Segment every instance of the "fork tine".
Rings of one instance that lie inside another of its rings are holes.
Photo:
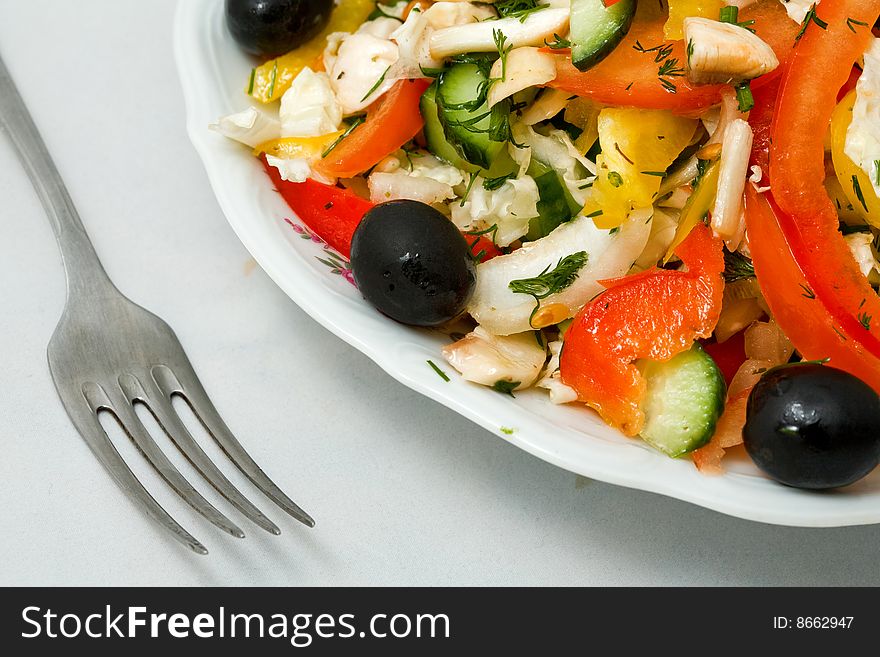
[[[171,405],[170,398],[165,396],[153,382],[150,399],[146,404],[162,428],[184,455],[215,489],[242,513],[260,527],[275,535],[279,535],[282,531],[241,493],[215,465],[194,439]]]
[[[133,406],[127,396],[111,395],[111,411],[119,421],[123,428],[149,462],[170,486],[192,507],[217,527],[238,538],[245,538],[243,531],[210,503],[193,487],[170,461],[155,442],[137,415]]]
[[[177,366],[183,382],[167,367],[161,364],[152,368],[153,379],[164,394],[169,397],[176,393],[181,394],[207,430],[233,462],[260,490],[287,513],[309,527],[314,527],[315,523],[311,516],[290,499],[262,470],[239,443],[215,408],[188,361],[182,370]]]
[[[81,403],[81,398],[77,397],[76,403],[68,403],[68,397],[64,394],[60,385],[57,386],[63,403],[75,427],[98,459],[118,484],[129,497],[143,508],[145,512],[170,532],[174,538],[197,554],[208,555],[208,549],[173,519],[143,486],[118,452],[98,420],[97,414],[98,410],[105,409],[109,410],[109,402],[100,387],[95,384],[87,384],[81,389],[88,405]]]

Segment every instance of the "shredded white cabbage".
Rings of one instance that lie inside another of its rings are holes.
[[[528,233],[530,220],[538,216],[537,204],[540,199],[538,188],[533,178],[525,175],[518,178],[506,180],[497,190],[486,190],[483,184],[484,178],[477,177],[463,202],[454,202],[451,206],[451,219],[464,232],[486,229],[494,225],[498,227],[494,237],[498,246],[508,246]]]
[[[858,232],[849,234],[844,237],[863,275],[871,281],[876,282],[880,276],[880,263],[872,246],[873,240],[873,234],[866,232]]]
[[[313,71],[306,66],[293,81],[290,88],[282,96],[280,108],[281,137],[309,137],[325,135],[338,130],[342,120],[343,113],[332,88],[330,79],[326,73]]]
[[[377,203],[400,199],[416,200],[429,204],[441,203],[457,196],[454,188],[464,182],[464,174],[457,168],[447,164],[427,153],[411,153],[389,158],[393,165],[377,166],[377,170],[369,176],[369,186],[372,202]]]
[[[281,125],[278,119],[254,107],[250,107],[244,111],[219,118],[216,124],[210,124],[209,128],[229,138],[253,148],[267,141],[279,138],[281,134]]]
[[[548,390],[551,402],[555,404],[563,404],[577,401],[578,396],[576,391],[562,382],[560,371],[560,358],[563,346],[563,340],[558,340],[549,343],[548,347],[551,355],[543,375],[535,385]]]
[[[846,135],[844,151],[867,175],[876,194],[880,197],[880,39],[874,38],[864,55],[864,68],[856,87],[856,100],[852,110],[853,117]]]

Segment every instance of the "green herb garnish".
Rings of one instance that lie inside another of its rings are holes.
[[[828,23],[820,19],[816,12],[816,4],[813,4],[806,14],[799,31],[795,38],[796,43],[802,38],[807,28],[811,22],[816,24],[820,28],[824,30],[828,27]]]
[[[514,280],[509,283],[509,287],[514,293],[532,296],[535,300],[536,304],[530,316],[530,324],[543,299],[560,292],[571,286],[578,277],[580,271],[587,263],[589,257],[587,252],[581,251],[564,257],[559,260],[555,268],[551,269],[550,264],[536,277],[525,279]]]
[[[359,102],[363,102],[369,98],[383,83],[391,67],[390,65],[389,65],[375,83]]]
[[[322,159],[327,157],[341,142],[358,128],[362,124],[366,121],[366,115],[361,115],[353,118],[351,123],[347,129],[335,140],[330,145],[321,155]]]
[[[750,27],[756,21],[752,20],[742,22],[738,22],[738,8],[735,6],[728,6],[720,8],[719,21],[722,22],[735,25],[754,33],[754,29]]]
[[[854,33],[856,32],[855,26],[860,26],[867,27],[869,23],[865,22],[856,20],[852,18],[847,18],[846,22],[849,29]]]
[[[480,170],[469,174],[470,178],[464,194],[460,202],[460,207],[464,207],[464,206],[476,180],[481,172]]]
[[[572,43],[570,40],[560,37],[558,34],[554,33],[554,42],[549,42],[545,39],[544,43],[548,47],[555,50],[568,48],[572,48]]]
[[[507,38],[501,30],[495,29],[493,31],[493,37],[496,48],[498,52],[502,67],[501,82],[506,81],[507,61],[508,55],[513,48],[513,44],[507,45]]]
[[[666,76],[673,77],[685,75],[685,69],[679,65],[679,62],[677,58],[671,58],[663,61],[658,70],[658,76]]]
[[[449,382],[450,380],[449,376],[442,370],[431,360],[426,360],[427,363],[445,382]]]
[[[857,175],[852,175],[852,185],[857,198],[867,213],[868,209]]]
[[[497,177],[484,179],[483,186],[486,191],[494,191],[502,187],[507,180],[514,179],[517,177],[517,172],[511,172],[511,173]]]
[[[736,25],[738,18],[738,7],[734,6],[725,6],[720,9],[719,18],[720,22],[732,24]]]
[[[743,81],[735,86],[739,112],[747,112],[754,108],[754,98],[751,90],[749,81]]]
[[[755,277],[755,272],[752,260],[737,251],[732,252],[725,249],[723,254],[725,265],[723,276],[726,283],[732,283],[739,280]]]
[[[517,389],[521,384],[521,382],[512,382],[498,379],[492,387],[495,391],[515,398],[513,391]]]
[[[501,1],[493,3],[501,18],[514,17],[518,18],[523,22],[531,14],[546,7],[538,4],[538,0],[499,0]]]

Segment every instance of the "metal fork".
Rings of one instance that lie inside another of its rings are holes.
[[[156,443],[136,412],[136,404],[144,404],[180,451],[219,493],[254,523],[273,534],[280,534],[279,528],[251,503],[221,472],[194,439],[171,404],[174,395],[182,396],[229,458],[262,492],[290,515],[312,528],[314,521],[267,477],[229,430],[206,393],[173,330],[163,320],[124,297],[112,283],[99,260],[50,155],[6,67],[0,57],[0,125],[9,135],[50,219],[62,256],[67,278],[67,301],[63,315],[48,345],[48,364],[59,395],[71,420],[94,454],[127,494],[183,544],[199,554],[208,554],[206,547],[176,522],[144,487],[111,442],[98,417],[99,411],[111,412],[145,458],[188,504],[219,528],[242,539],[244,532],[209,502],[181,474]]]

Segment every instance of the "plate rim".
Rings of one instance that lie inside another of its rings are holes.
[[[812,527],[839,527],[880,523],[880,502],[872,509],[847,509],[845,503],[832,503],[821,510],[811,509],[816,493],[782,487],[773,489],[772,497],[798,503],[793,506],[782,504],[759,506],[739,503],[738,495],[752,480],[760,485],[779,486],[756,477],[729,472],[719,477],[698,476],[702,483],[695,488],[670,483],[669,478],[651,474],[659,456],[643,459],[640,454],[629,460],[633,470],[626,471],[617,451],[609,464],[598,444],[593,446],[599,458],[589,463],[571,461],[562,450],[529,437],[530,431],[518,429],[511,435],[502,432],[503,423],[492,412],[501,405],[491,402],[478,409],[454,392],[460,385],[442,388],[433,379],[417,377],[398,365],[397,352],[384,353],[359,334],[351,330],[327,309],[339,304],[332,298],[317,304],[309,285],[292,285],[277,265],[270,250],[253,235],[235,211],[230,188],[221,183],[223,171],[216,159],[216,135],[208,131],[207,124],[218,117],[210,113],[211,80],[217,77],[198,75],[207,71],[218,74],[216,62],[210,59],[210,47],[200,48],[212,24],[204,16],[211,11],[217,12],[222,0],[189,0],[178,3],[175,13],[173,35],[174,54],[186,108],[187,133],[204,167],[215,197],[228,223],[249,253],[286,295],[315,321],[372,360],[387,374],[409,388],[440,403],[528,453],[563,469],[604,482],[663,495],[744,520],[787,526]],[[303,276],[314,277],[314,272],[289,254],[290,262]],[[524,408],[512,414],[534,414]],[[550,423],[542,418],[534,417],[530,421]]]

